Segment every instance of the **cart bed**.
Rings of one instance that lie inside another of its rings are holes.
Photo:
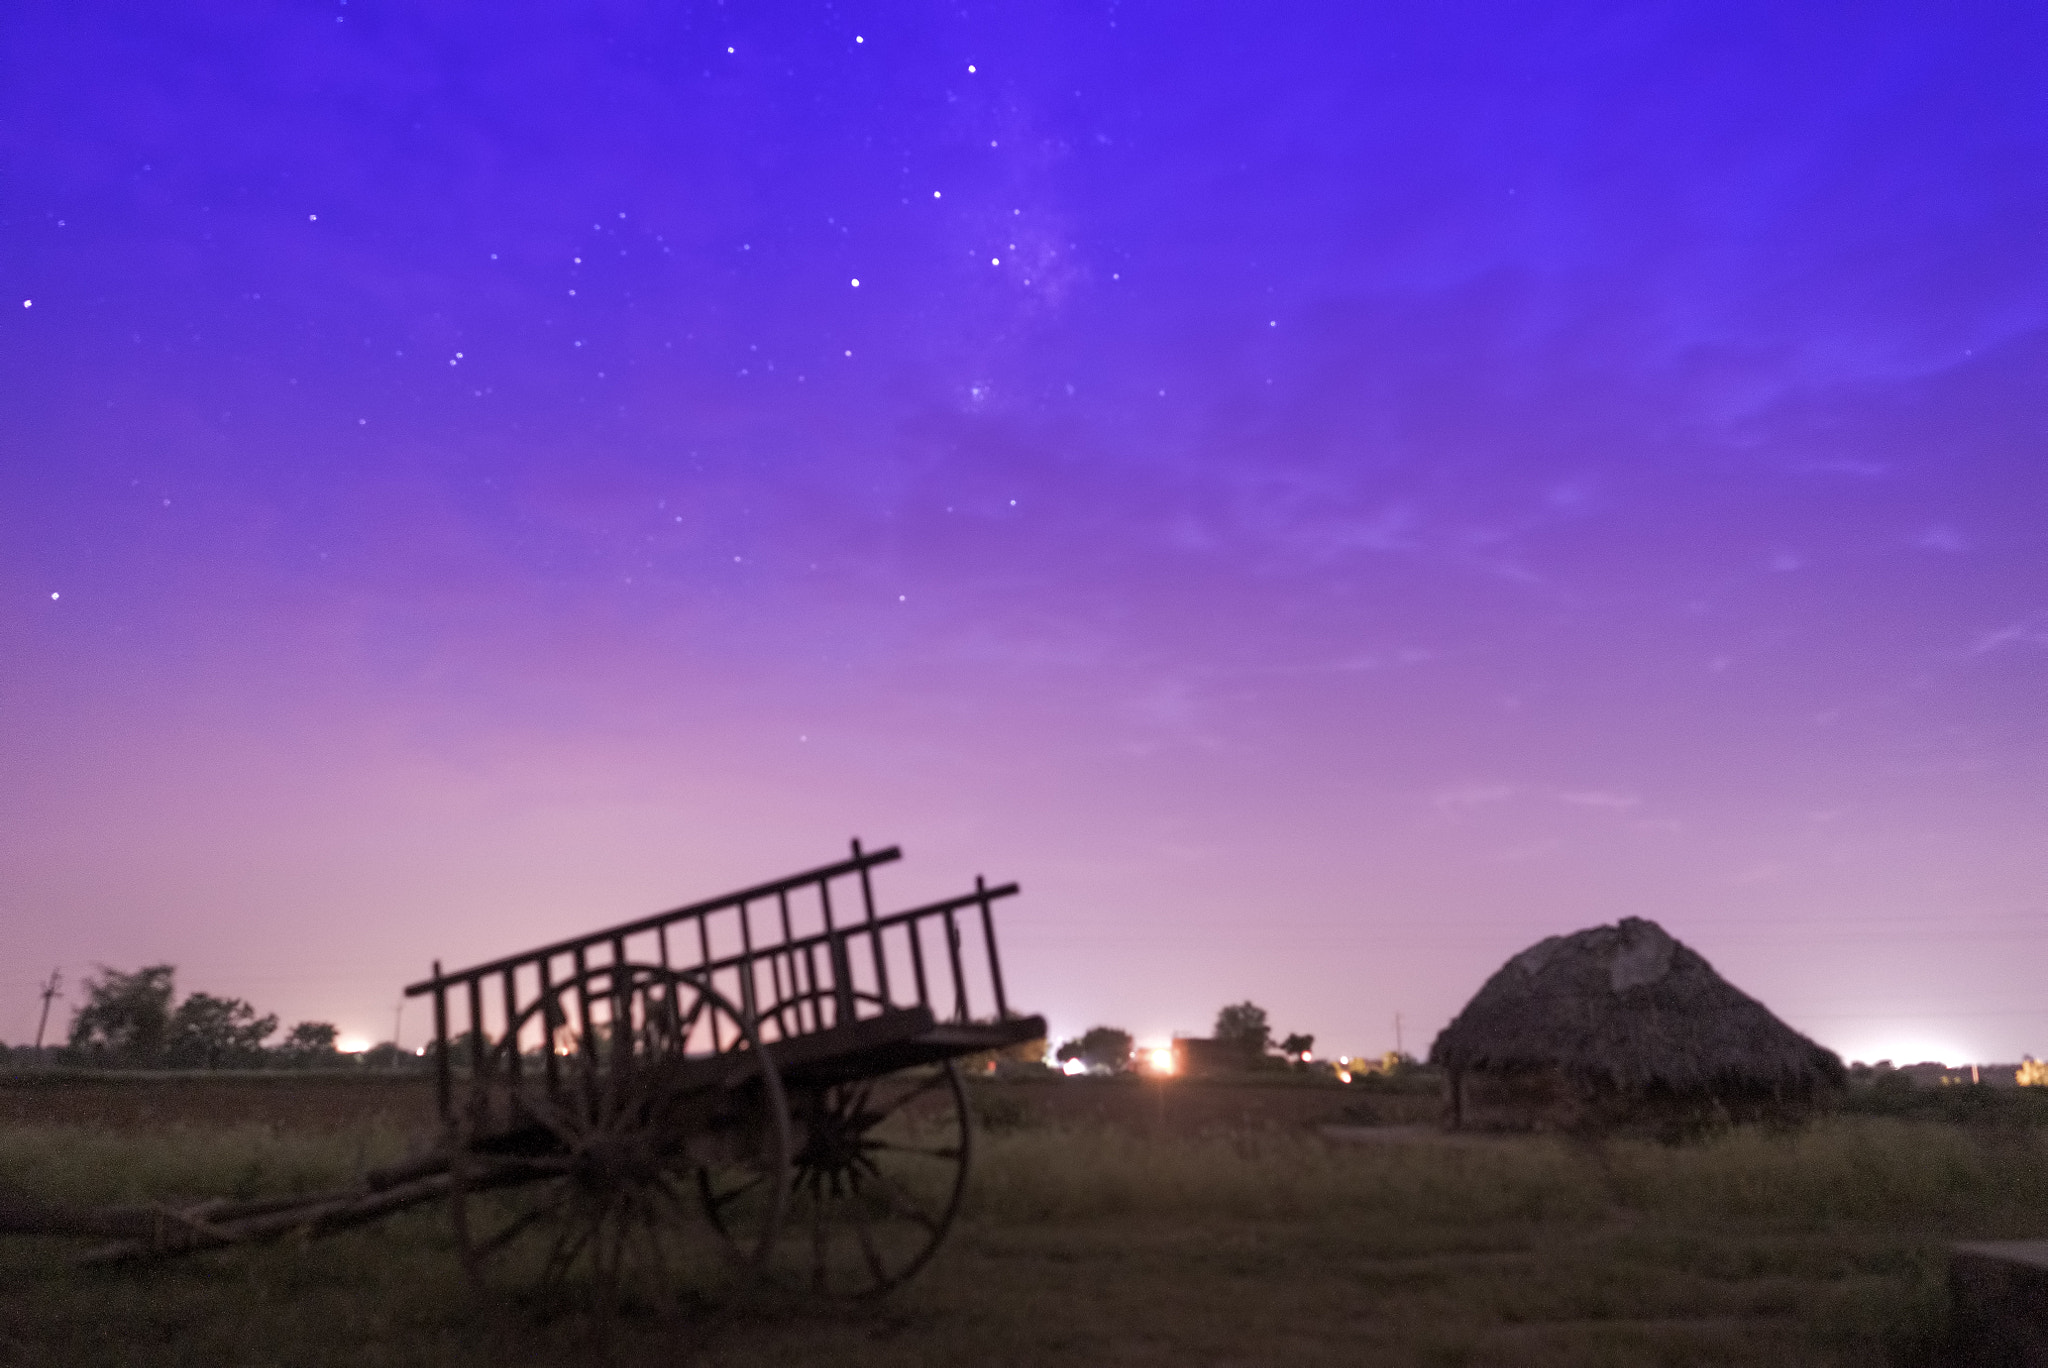
[[[805,1087],[864,1078],[1017,1044],[1045,1035],[1043,1018],[1013,1014],[1008,1006],[994,933],[993,904],[1018,892],[1016,883],[992,886],[979,877],[970,893],[893,913],[877,912],[870,870],[901,857],[896,847],[864,852],[856,839],[849,859],[461,970],[435,973],[405,991],[433,999],[438,1100],[444,1123],[457,1121],[456,1079],[466,1078],[470,1105],[538,1083],[553,1087],[561,1041],[602,1034],[606,975],[658,974],[681,980],[731,1006],[730,1018],[748,1023],[787,1083]],[[715,1054],[731,1047],[713,1014],[706,1036],[691,1047]]]

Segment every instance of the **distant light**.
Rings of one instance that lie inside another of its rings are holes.
[[[975,73],[977,69],[975,65],[970,63],[967,67],[968,72],[971,74]]]
[[[735,48],[732,46],[728,46],[726,50],[728,54],[732,54],[735,52]]]
[[[316,222],[318,217],[316,213],[309,213],[308,218],[309,222]]]
[[[861,282],[859,278],[852,278],[851,283],[852,287],[857,288],[860,286]]]
[[[1152,1072],[1161,1075],[1172,1075],[1175,1071],[1175,1062],[1174,1053],[1170,1046],[1154,1048],[1148,1054],[1148,1061]]]
[[[50,596],[51,600],[55,601],[60,598],[60,594],[53,591]]]
[[[991,266],[1000,266],[1000,257],[991,257]]]
[[[360,1037],[352,1036],[337,1038],[336,1045],[337,1051],[344,1054],[356,1054],[365,1052],[371,1048],[371,1042]]]
[[[932,193],[934,199],[942,198],[942,193],[935,189]]]
[[[22,303],[23,308],[30,308],[34,305],[32,299],[24,299]]]
[[[1062,1066],[1062,1072],[1066,1075],[1071,1077],[1084,1075],[1089,1072],[1088,1065],[1080,1058],[1066,1060]]]
[[[855,40],[856,44],[864,44],[864,37],[856,34]]]

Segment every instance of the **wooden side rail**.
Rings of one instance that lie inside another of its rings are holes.
[[[821,886],[850,874],[860,874],[865,885],[867,869],[902,858],[899,847],[864,853],[857,839],[852,842],[852,858],[742,890],[656,914],[496,960],[434,976],[407,986],[403,994],[410,998],[474,978],[478,979],[564,955],[570,955],[650,931],[659,931],[685,921],[703,918],[814,885]]]
[[[1019,891],[1015,883],[992,887],[978,877],[972,892],[887,915],[878,915],[869,870],[901,857],[896,846],[868,853],[854,840],[849,859],[450,973],[436,963],[432,977],[406,987],[406,995],[432,997],[437,1098],[444,1119],[453,1116],[455,1069],[465,1064],[471,1089],[520,1082],[532,1070],[552,1089],[558,1082],[561,1031],[588,1033],[622,1009],[611,1000],[626,971],[657,971],[714,993],[770,1047],[911,1008],[958,1024],[973,1020],[976,997],[998,1021],[1011,1016],[995,937],[992,904]],[[860,907],[851,919],[834,902],[834,881],[857,881]],[[711,1049],[724,1049],[713,1013]],[[969,956],[967,941],[980,939],[980,956]]]

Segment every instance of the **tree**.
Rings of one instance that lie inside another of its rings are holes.
[[[368,1069],[392,1071],[413,1067],[417,1061],[414,1055],[400,1049],[394,1042],[381,1042],[373,1046],[362,1055],[363,1066]]]
[[[1128,1031],[1108,1026],[1097,1026],[1089,1030],[1077,1040],[1070,1040],[1060,1047],[1057,1056],[1061,1062],[1077,1059],[1091,1067],[1120,1073],[1129,1067],[1134,1048],[1134,1039]]]
[[[1298,1061],[1311,1054],[1315,1037],[1310,1034],[1294,1033],[1286,1037],[1281,1043],[1281,1052],[1291,1060]]]
[[[1224,1007],[1219,1011],[1213,1032],[1215,1039],[1235,1045],[1246,1054],[1252,1056],[1262,1056],[1272,1040],[1267,1015],[1264,1009],[1248,1001]]]
[[[339,1029],[333,1024],[325,1022],[300,1022],[292,1027],[278,1047],[278,1052],[288,1063],[301,1064],[316,1062],[332,1063],[339,1059],[336,1043]]]
[[[214,1068],[226,1063],[249,1061],[260,1054],[264,1041],[277,1030],[278,1018],[274,1013],[258,1017],[253,1007],[239,998],[224,998],[201,992],[189,995],[170,1016],[166,1051],[173,1064]]]
[[[159,1062],[169,1038],[175,966],[160,964],[125,973],[102,966],[82,984],[87,1000],[73,1016],[69,1038],[71,1048],[110,1062],[143,1065]]]

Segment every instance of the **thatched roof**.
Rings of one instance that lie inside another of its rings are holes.
[[[1459,1071],[1504,1071],[1552,1066],[1582,1081],[1633,1091],[1653,1086],[1677,1092],[1761,1091],[1793,1096],[1842,1083],[1845,1074],[1839,1057],[1785,1025],[1766,1008],[1721,978],[1703,958],[1647,919],[1627,918],[1619,923],[1546,939],[1507,961],[1431,1046],[1430,1063]]]

